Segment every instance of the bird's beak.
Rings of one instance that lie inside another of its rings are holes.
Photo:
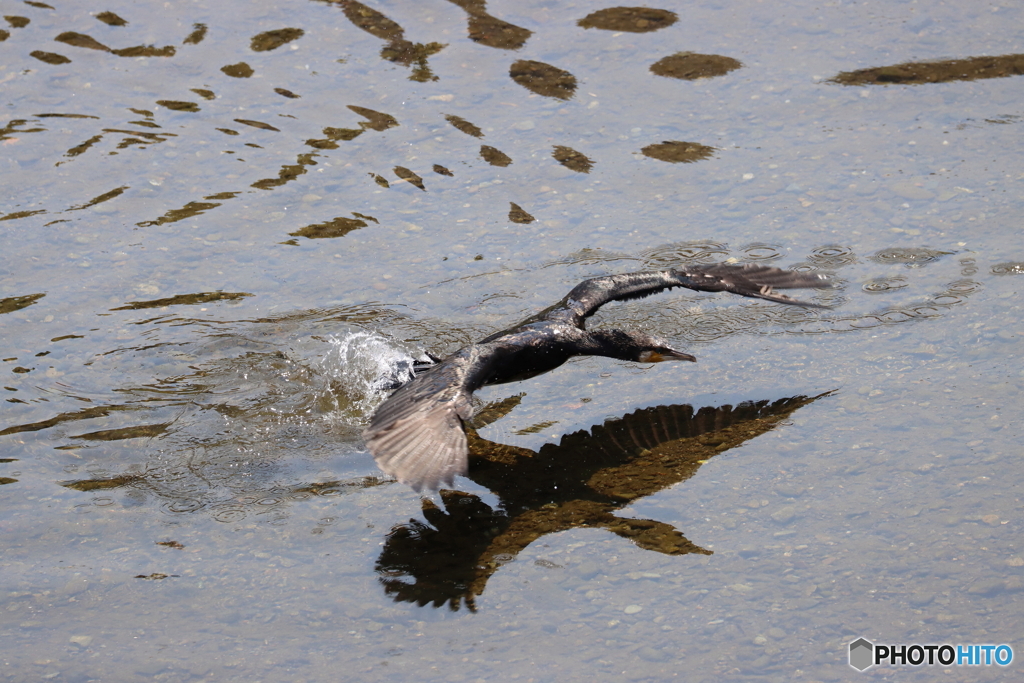
[[[661,360],[683,360],[692,362],[696,362],[697,359],[692,355],[672,350],[669,351],[669,352],[663,355]]]
[[[672,350],[666,350],[665,352],[649,351],[645,351],[640,358],[640,362],[653,363],[674,360],[683,360],[692,362],[696,362],[696,358],[692,355]]]

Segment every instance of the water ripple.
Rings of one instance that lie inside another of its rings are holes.
[[[837,333],[868,329],[884,325],[889,325],[942,316],[946,314],[950,308],[965,303],[968,297],[981,289],[980,283],[967,279],[961,279],[947,284],[944,290],[933,295],[927,301],[915,306],[895,307],[880,311],[852,316],[823,317],[798,323],[789,331],[805,334]]]
[[[884,278],[875,278],[864,283],[862,287],[863,291],[872,294],[878,294],[890,292],[907,287],[906,278],[899,276]]]
[[[231,523],[240,521],[247,516],[245,509],[240,505],[235,505],[229,504],[215,507],[210,510],[211,516],[217,521],[225,523]]]
[[[904,248],[894,247],[876,252],[871,258],[875,262],[886,264],[898,263],[911,267],[921,267],[937,260],[943,256],[953,253],[924,248]]]
[[[777,259],[783,256],[781,247],[777,245],[765,243],[753,243],[740,248],[744,255],[742,260],[756,262],[767,261]]]
[[[677,265],[681,263],[700,263],[720,261],[728,257],[729,250],[726,244],[711,242],[682,242],[661,246],[640,252],[641,257],[648,268],[660,268]]]
[[[826,245],[815,249],[807,259],[812,263],[819,267],[830,268],[830,269],[852,264],[857,262],[857,256],[850,247],[841,245]]]
[[[994,265],[991,268],[991,272],[996,275],[1019,275],[1024,274],[1024,262],[1008,262]]]

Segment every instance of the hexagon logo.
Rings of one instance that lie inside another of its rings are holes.
[[[849,644],[849,665],[859,671],[863,671],[873,665],[873,651],[874,647],[872,643],[863,638],[859,638]]]

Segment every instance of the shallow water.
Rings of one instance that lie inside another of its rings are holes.
[[[937,668],[878,666],[861,675],[847,666],[848,642],[1011,644],[1019,658],[1024,570],[1021,542],[1021,282],[1021,78],[982,70],[958,81],[848,86],[829,80],[864,68],[989,55],[1017,59],[1022,10],[1013,6],[876,3],[665,4],[680,20],[646,17],[645,33],[576,25],[605,4],[433,2],[429,3],[115,3],[93,8],[33,2],[4,7],[0,49],[5,116],[0,121],[0,354],[6,374],[0,425],[0,675],[8,680],[321,681],[346,672],[363,680],[760,680],[933,679]],[[840,288],[810,295],[833,308],[821,312],[685,291],[603,308],[592,325],[643,328],[695,353],[699,363],[647,366],[584,358],[528,382],[482,390],[473,476],[427,501],[379,474],[359,434],[383,393],[377,381],[392,362],[448,353],[553,303],[586,276],[730,259],[834,272]],[[693,81],[654,75],[649,66],[680,51],[728,57],[743,67]],[[1009,680],[1011,667],[948,666],[951,680]],[[715,148],[690,164],[663,161],[665,141]],[[523,60],[557,68],[548,85],[513,81]],[[704,422],[684,439],[664,426],[687,407]],[[586,473],[590,489],[566,491]]]

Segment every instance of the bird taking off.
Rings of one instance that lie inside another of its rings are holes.
[[[666,341],[637,332],[610,329],[586,331],[585,320],[607,302],[637,299],[677,287],[710,292],[726,291],[743,296],[805,307],[823,307],[776,293],[776,289],[829,288],[833,285],[826,276],[759,265],[714,264],[689,266],[659,271],[621,274],[588,279],[575,287],[562,301],[513,327],[465,347],[415,375],[414,379],[397,389],[375,412],[363,436],[381,470],[418,490],[452,486],[455,476],[467,473],[468,451],[463,422],[472,416],[471,395],[481,386],[523,380],[556,368],[574,356],[593,355],[637,362],[676,360],[696,361],[695,357],[669,347]]]

